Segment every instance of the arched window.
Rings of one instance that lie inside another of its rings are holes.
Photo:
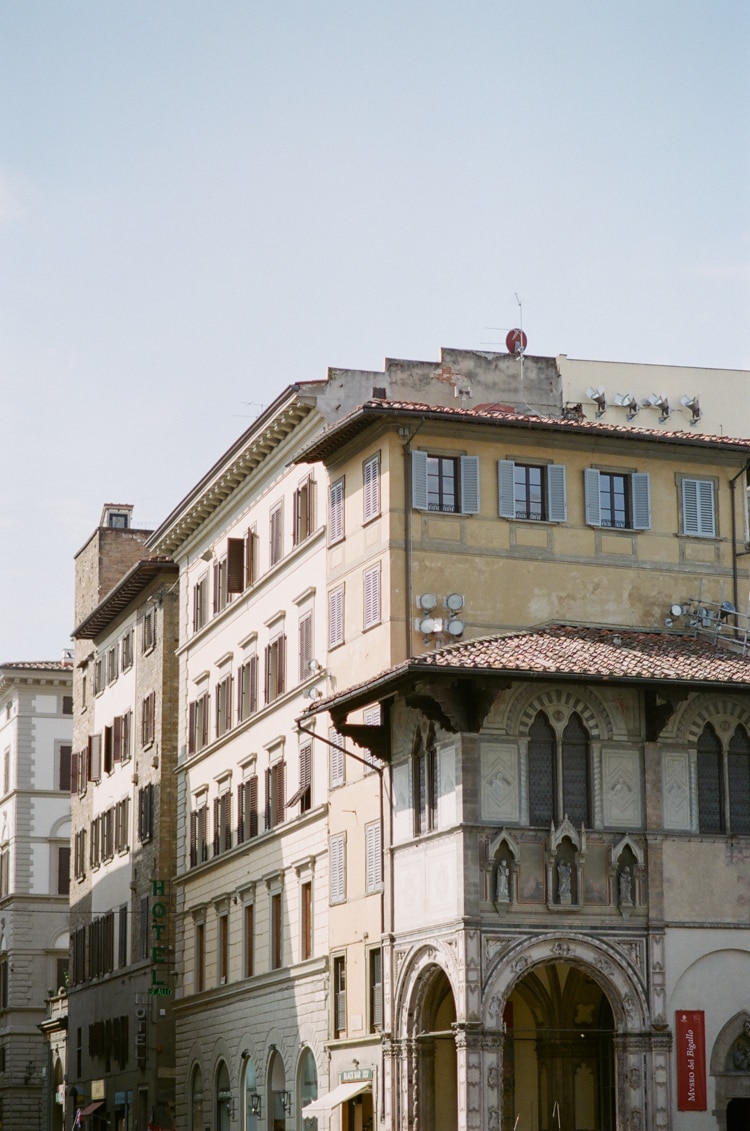
[[[317,1131],[318,1124],[317,1117],[304,1118],[304,1107],[318,1097],[318,1080],[315,1059],[311,1049],[306,1047],[301,1054],[298,1071],[298,1108],[303,1120],[302,1125],[305,1131]]]
[[[590,825],[589,750],[589,736],[578,714],[573,713],[563,732],[562,739],[562,770],[563,816],[567,815],[575,826]]]
[[[233,1107],[230,1080],[226,1064],[222,1060],[220,1064],[216,1079],[216,1124],[217,1131],[229,1131]]]
[[[729,832],[733,834],[750,834],[750,739],[744,727],[740,724],[729,742],[727,764],[728,768],[729,806]]]
[[[529,801],[529,821],[531,825],[549,825],[554,816],[555,777],[554,771],[555,757],[555,734],[544,713],[539,711],[529,731],[528,758]]]
[[[193,1072],[191,1086],[191,1127],[192,1131],[203,1131],[204,1126],[203,1091],[202,1074],[200,1069],[197,1065]]]
[[[257,1131],[258,1117],[261,1113],[261,1098],[257,1088],[257,1080],[255,1068],[253,1062],[248,1059],[244,1073],[244,1131]]]
[[[722,808],[722,746],[711,724],[706,724],[698,740],[697,749],[698,815],[700,833],[719,833],[724,831]]]

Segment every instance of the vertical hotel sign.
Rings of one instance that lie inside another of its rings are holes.
[[[678,1088],[678,1111],[707,1111],[705,1040],[704,1011],[676,1011],[677,1080]]]
[[[152,940],[151,953],[151,984],[149,988],[149,996],[172,996],[173,992],[166,979],[169,971],[169,896],[166,881],[154,880],[152,884],[151,925]]]

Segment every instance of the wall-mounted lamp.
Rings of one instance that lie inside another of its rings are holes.
[[[323,693],[318,687],[309,687],[302,691],[302,697],[311,700],[316,700],[323,697]]]
[[[654,407],[659,408],[661,413],[660,418],[660,422],[664,422],[670,416],[671,412],[668,397],[663,394],[652,393],[648,398],[643,399],[641,403],[643,407]]]
[[[279,1093],[280,1101],[285,1112],[287,1114],[291,1113],[292,1101],[291,1091],[283,1091]]]
[[[639,406],[636,398],[633,393],[628,392],[624,394],[617,393],[614,398],[614,403],[616,406],[626,408],[628,415],[628,420],[632,420],[639,410]]]
[[[307,665],[308,669],[311,673],[319,673],[323,671],[323,668],[320,662],[317,659],[313,658],[308,661]]]
[[[685,395],[680,398],[680,402],[684,407],[688,408],[691,413],[691,424],[695,424],[702,417],[702,411],[700,407],[699,399],[697,395],[692,397]]]
[[[29,1061],[26,1066],[25,1070],[24,1079],[24,1084],[30,1084],[34,1076],[36,1071],[36,1067],[33,1062]]]
[[[607,406],[605,389],[603,385],[596,387],[589,387],[586,391],[586,396],[597,405],[596,417],[599,418],[605,413]]]
[[[250,1110],[250,1114],[260,1117],[262,1114],[262,1102],[261,1095],[257,1092],[250,1092],[248,1095]]]

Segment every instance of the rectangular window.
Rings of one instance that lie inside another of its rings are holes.
[[[333,1035],[337,1038],[346,1034],[346,971],[345,956],[339,955],[334,957],[333,964],[334,1002],[333,1015]]]
[[[329,593],[328,600],[329,622],[329,649],[344,643],[344,587],[342,586]]]
[[[203,628],[207,621],[208,613],[208,575],[206,572],[196,584],[193,589],[193,631],[196,632]]]
[[[329,747],[329,783],[331,789],[345,784],[345,759],[344,740],[334,728],[329,728],[329,742],[336,744]]]
[[[345,500],[344,489],[344,478],[342,477],[329,486],[329,544],[333,544],[344,539],[344,504]]]
[[[126,852],[129,847],[129,799],[126,798],[117,803],[115,814],[115,852]]]
[[[138,802],[138,835],[140,843],[145,843],[151,840],[153,835],[154,816],[153,811],[153,794],[154,788],[153,783],[150,783],[139,789]]]
[[[650,478],[647,473],[626,473],[604,472],[594,468],[586,468],[584,474],[585,520],[588,525],[612,528],[642,530],[651,528]]]
[[[717,537],[716,521],[715,490],[714,481],[688,478],[681,478],[682,508],[682,533],[702,537]]]
[[[145,748],[153,744],[155,737],[155,713],[156,699],[155,692],[152,692],[144,698],[142,704],[142,723],[141,744]]]
[[[9,965],[7,956],[0,957],[0,1009],[7,1009],[9,1004]]]
[[[97,782],[101,780],[101,735],[96,734],[88,736],[88,755],[87,759],[88,781]]]
[[[301,960],[312,958],[313,950],[312,917],[312,884],[309,880],[302,884],[300,893],[301,901]]]
[[[218,976],[220,985],[226,984],[228,977],[229,951],[229,919],[227,914],[223,914],[219,916],[218,927]]]
[[[128,761],[131,756],[132,711],[128,710],[123,716],[116,716],[113,721],[113,759],[115,763]]]
[[[57,850],[57,894],[62,895],[68,895],[70,891],[70,866],[71,852],[69,844],[64,846],[59,846]]]
[[[215,707],[216,717],[216,737],[220,737],[228,731],[231,727],[232,691],[232,677],[230,673],[216,685],[216,703]]]
[[[115,645],[107,651],[107,681],[111,684],[117,679],[118,673],[118,651]]]
[[[286,636],[281,634],[268,644],[265,650],[265,703],[270,703],[284,693],[285,687]]]
[[[246,580],[245,545],[245,538],[228,538],[227,543],[227,590],[229,595],[241,593],[245,587]]]
[[[283,963],[282,909],[282,900],[281,893],[273,893],[271,897],[271,969],[279,969]]]
[[[188,749],[188,753],[192,754],[201,750],[208,744],[209,716],[209,696],[207,690],[195,700],[189,704]]]
[[[380,575],[380,563],[365,570],[363,575],[364,629],[372,627],[381,622],[381,598]]]
[[[86,830],[79,830],[74,837],[74,874],[76,879],[82,879],[85,877],[86,859]]]
[[[254,973],[254,904],[248,902],[244,909],[244,973],[245,977],[252,977]]]
[[[0,898],[4,898],[10,893],[10,852],[8,848],[0,849]]]
[[[71,792],[71,773],[72,747],[69,745],[61,745],[59,749],[58,782],[58,790],[66,792]]]
[[[195,952],[196,992],[202,992],[205,988],[205,923],[196,923],[195,946]]]
[[[376,453],[367,459],[363,465],[363,521],[367,522],[376,517],[380,514],[380,453]]]
[[[366,892],[370,894],[381,891],[383,884],[382,849],[382,833],[380,821],[376,821],[365,826],[366,846]]]
[[[284,821],[285,797],[285,762],[281,760],[276,762],[266,769],[265,776],[265,828],[270,829],[276,827]]]
[[[272,567],[282,560],[283,552],[283,514],[282,505],[280,502],[271,512],[269,518],[269,565]]]
[[[306,743],[299,749],[299,787],[287,803],[287,808],[299,803],[300,807],[300,815],[310,810],[311,804],[312,756],[312,743]]]
[[[190,832],[190,866],[194,867],[207,861],[208,857],[208,806],[203,804],[191,812],[190,819],[191,823]]]
[[[369,951],[369,980],[370,1032],[379,1032],[382,1028],[383,1013],[382,1006],[382,952],[380,948],[375,948]]]
[[[62,715],[73,715],[73,697],[69,695],[64,695],[62,701]]]
[[[150,935],[150,912],[149,899],[148,895],[141,896],[139,907],[139,945],[138,958],[143,959],[149,957]]]
[[[313,622],[312,613],[308,613],[300,618],[298,627],[299,645],[299,681],[303,682],[311,675],[310,663],[313,658],[313,639],[312,634]]]
[[[256,582],[258,578],[258,537],[254,526],[248,529],[245,538],[245,586],[248,587]]]
[[[127,965],[128,942],[128,908],[127,904],[122,904],[119,909],[118,942],[118,966],[123,967]]]
[[[479,513],[480,507],[479,482],[479,462],[476,456],[458,456],[454,457],[431,455],[423,451],[412,451],[412,504],[415,509],[435,512],[472,514]]]
[[[223,610],[227,605],[230,599],[228,588],[228,564],[227,557],[225,555],[214,563],[213,572],[213,611],[215,615]]]
[[[232,794],[227,790],[214,800],[214,856],[232,848]]]
[[[155,634],[155,615],[153,610],[149,610],[144,614],[141,625],[141,651],[145,653],[155,646],[156,635]]]
[[[96,817],[91,821],[90,828],[89,861],[91,868],[96,868],[99,866],[101,857],[100,844],[101,817]]]
[[[100,819],[101,823],[101,830],[100,835],[102,860],[107,861],[113,858],[114,854],[114,838],[115,810],[112,806],[102,814]]]
[[[413,756],[414,818],[414,831],[417,836],[437,828],[437,804],[438,792],[437,769],[437,754],[433,746],[428,749],[421,747]]]
[[[105,683],[105,672],[104,659],[100,657],[95,660],[94,667],[94,694],[97,695],[103,691]]]
[[[241,844],[258,835],[258,782],[257,775],[253,775],[239,784],[237,788],[238,817],[237,836],[237,843]]]
[[[335,905],[346,901],[346,834],[338,834],[329,838],[330,903]]]
[[[564,465],[549,464],[537,465],[520,463],[510,460],[500,460],[498,464],[498,480],[499,514],[503,518],[532,521],[565,522],[567,517],[566,488],[566,470]]]
[[[238,722],[242,722],[256,712],[258,708],[258,660],[257,655],[253,655],[243,664],[238,668]]]
[[[133,660],[133,631],[129,630],[123,635],[121,647],[121,665],[123,672],[132,666]]]
[[[297,488],[294,494],[293,544],[297,545],[308,538],[314,532],[316,517],[315,481],[311,475]]]
[[[103,732],[103,769],[106,774],[111,774],[113,769],[113,726],[105,726]]]

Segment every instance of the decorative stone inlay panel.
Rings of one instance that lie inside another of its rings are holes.
[[[662,779],[663,821],[665,829],[680,829],[689,830],[691,826],[690,801],[690,776],[689,757],[687,752],[664,752],[662,759]]]
[[[643,823],[642,808],[640,755],[637,750],[610,750],[604,749],[602,753],[603,779],[603,807],[604,825],[611,827],[636,828]]]
[[[519,765],[518,750],[515,744],[483,741],[481,748],[481,819],[489,821],[516,821],[520,820],[519,807]]]

